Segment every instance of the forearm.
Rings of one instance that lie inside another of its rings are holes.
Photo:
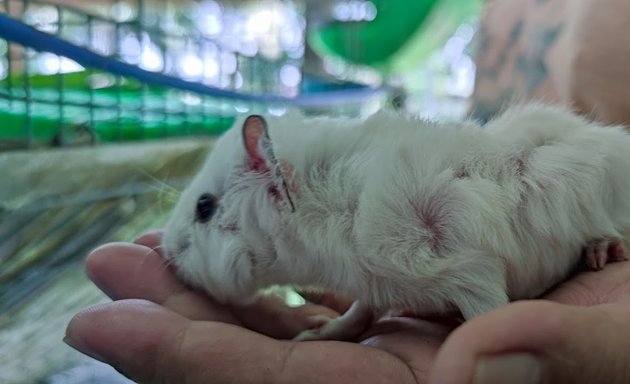
[[[477,79],[470,110],[471,117],[486,122],[510,103],[535,100],[569,105],[578,111],[608,122],[630,122],[630,96],[625,85],[630,79],[630,47],[619,43],[624,39],[626,25],[630,24],[630,4],[625,0],[495,0],[488,3],[477,38]]]

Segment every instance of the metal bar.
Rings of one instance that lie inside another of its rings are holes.
[[[88,74],[88,84],[86,84],[88,88],[89,96],[89,125],[88,127],[92,133],[95,126],[95,108],[93,107],[95,104],[95,92],[93,84],[90,84],[90,80],[94,75],[94,70],[91,68],[87,68]],[[94,20],[91,15],[87,15],[88,39],[88,45],[92,45],[94,40]]]
[[[28,148],[34,147],[35,143],[34,133],[32,123],[31,114],[32,110],[31,99],[30,71],[29,70],[30,61],[29,54],[29,47],[23,47],[23,86],[25,97],[25,117],[24,121],[25,127],[25,131],[27,138],[27,144]],[[20,19],[23,20],[25,11],[28,9],[30,0],[23,0],[23,7],[21,11]]]
[[[63,146],[65,142],[64,121],[64,78],[62,64],[62,57],[58,55],[59,65],[58,72],[56,75],[57,82],[58,104],[59,127],[58,136],[58,144]],[[61,39],[64,27],[62,9],[58,4],[55,8],[57,12],[57,18],[58,22],[57,35]]]

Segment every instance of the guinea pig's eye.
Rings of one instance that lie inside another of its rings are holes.
[[[195,216],[195,221],[202,223],[208,222],[211,218],[216,210],[217,205],[215,196],[209,193],[203,193],[199,198],[197,202]]]

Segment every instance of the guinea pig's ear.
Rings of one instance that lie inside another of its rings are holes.
[[[289,163],[284,161],[278,161],[274,153],[266,122],[262,116],[256,115],[249,115],[244,122],[242,128],[243,139],[247,155],[247,165],[250,170],[263,174],[268,175],[272,178],[272,183],[273,187],[270,191],[281,203],[292,211],[295,210],[288,186],[293,185],[292,178],[292,169]]]

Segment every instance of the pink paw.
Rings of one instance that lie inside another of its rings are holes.
[[[316,315],[312,317],[314,327],[303,331],[293,338],[294,341],[329,340],[351,340],[355,339],[371,325],[373,320],[373,314],[370,308],[361,304],[356,300],[345,313],[335,318],[329,318]]]
[[[607,262],[622,261],[627,260],[623,243],[619,240],[614,240],[600,239],[591,242],[585,247],[583,252],[587,265],[594,270],[600,270],[605,266]]]

